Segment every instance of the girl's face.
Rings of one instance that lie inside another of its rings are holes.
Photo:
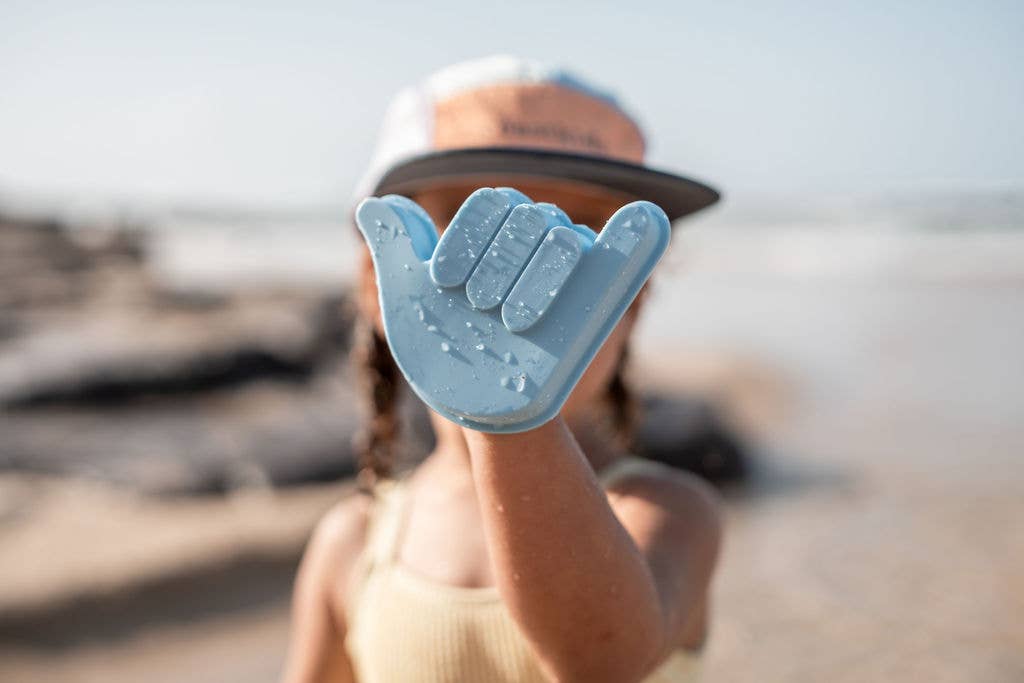
[[[479,187],[515,187],[537,202],[549,202],[562,208],[574,222],[586,225],[599,232],[614,212],[623,205],[634,200],[632,196],[578,183],[563,181],[544,181],[528,178],[507,177],[486,178],[458,185],[447,185],[442,188],[420,192],[411,197],[425,209],[441,232],[447,227],[457,210],[471,193]],[[584,412],[605,394],[633,328],[646,289],[646,285],[599,350],[571,394],[562,411],[567,418]],[[380,336],[384,333],[377,295],[375,275],[368,251],[364,249],[359,292],[360,312],[371,320]]]

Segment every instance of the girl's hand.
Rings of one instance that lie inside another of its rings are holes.
[[[395,195],[363,200],[356,212],[357,222],[373,257],[386,336],[395,360],[417,395],[438,413],[465,426],[485,432],[516,432],[536,427],[555,416],[598,349],[649,276],[668,244],[670,224],[662,209],[647,201],[632,202],[617,211],[598,236],[587,227],[572,224],[568,216],[554,205],[537,203],[512,188],[481,188],[466,200],[441,238],[427,213],[411,200]]]

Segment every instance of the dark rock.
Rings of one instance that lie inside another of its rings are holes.
[[[741,480],[747,475],[748,450],[738,430],[728,425],[713,406],[699,397],[684,395],[649,394],[642,397],[642,418],[636,437],[635,450],[637,454],[693,473],[711,482],[723,483]]]
[[[351,315],[343,295],[316,292],[256,293],[236,296],[220,303],[182,309],[166,305],[126,309],[105,309],[87,318],[71,315],[56,323],[36,327],[33,334],[25,335],[6,346],[0,356],[0,405],[10,410],[50,405],[122,403],[153,396],[188,395],[270,378],[299,383],[309,381],[322,363],[347,351]]]
[[[325,377],[306,387],[268,381],[196,396],[139,400],[114,406],[68,406],[0,413],[0,469],[83,477],[111,482],[151,493],[168,494],[219,493],[243,486],[283,486],[302,482],[332,480],[355,473],[351,438],[358,426],[352,396],[343,375],[329,380]]]
[[[141,233],[137,228],[118,226],[102,231],[74,231],[58,221],[7,217],[0,215],[0,311],[20,311],[48,307],[78,305],[97,296],[104,283],[103,275],[110,270],[120,270],[123,278],[130,269],[137,278],[144,278],[142,267],[145,251]]]

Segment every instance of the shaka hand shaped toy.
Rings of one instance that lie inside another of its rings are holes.
[[[669,243],[670,224],[663,210],[648,201],[637,201],[619,208],[599,234],[582,225],[574,225],[564,212],[553,204],[536,203],[512,188],[481,188],[467,198],[440,239],[432,220],[418,204],[397,194],[363,199],[356,211],[357,224],[372,253],[387,341],[398,366],[416,394],[436,412],[457,423],[483,432],[516,432],[534,428],[556,416],[577,381],[651,273]]]

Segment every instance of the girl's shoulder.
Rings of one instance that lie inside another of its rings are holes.
[[[373,531],[375,520],[379,515],[379,511],[388,498],[405,481],[399,477],[394,479],[383,479],[374,484],[371,492],[356,489],[334,504],[321,518],[314,529],[310,543],[310,548],[321,548],[336,556],[354,557],[360,553]]]
[[[371,529],[375,502],[374,496],[360,491],[354,491],[335,504],[319,520],[307,545],[304,562],[314,567],[321,594],[329,601],[332,615],[339,624],[344,625],[347,603],[356,577],[358,560],[362,555]]]
[[[371,495],[358,491],[354,491],[337,502],[321,517],[314,530],[311,540],[311,546],[328,546],[334,550],[351,549],[362,545],[365,540],[365,533],[369,525],[374,501]]]
[[[630,455],[619,458],[597,474],[609,496],[609,501],[619,515],[649,522],[656,518],[663,524],[686,530],[688,536],[702,538],[712,546],[716,546],[721,533],[723,515],[718,494],[706,481],[688,472],[657,461]]]
[[[621,490],[630,489],[634,491],[646,490],[679,493],[703,499],[710,504],[716,504],[717,495],[712,487],[704,480],[691,473],[661,462],[638,456],[628,454],[619,457],[597,473],[597,477],[605,488],[611,490]]]

